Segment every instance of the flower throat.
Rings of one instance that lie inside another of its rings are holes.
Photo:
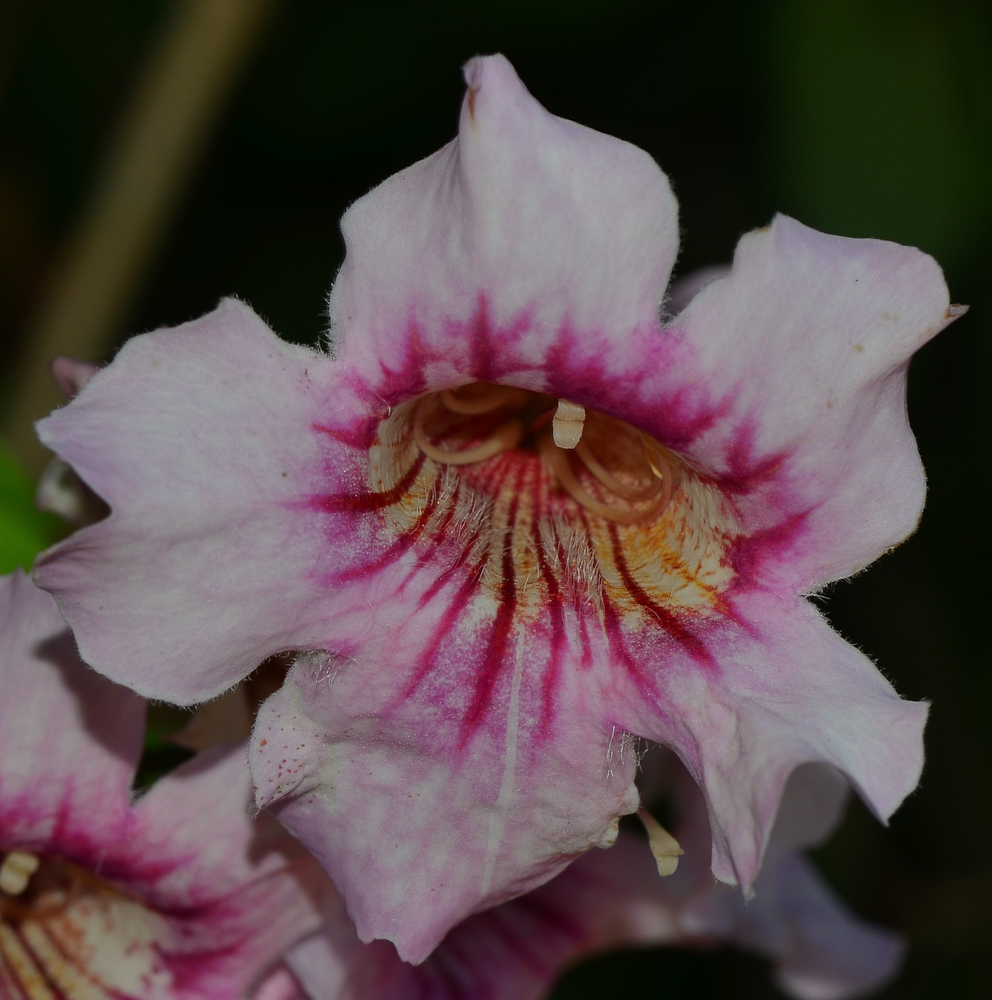
[[[620,420],[550,395],[508,386],[479,382],[423,396],[417,403],[413,419],[413,434],[417,445],[428,458],[448,466],[479,465],[511,449],[535,453],[550,472],[556,484],[588,512],[620,524],[642,524],[659,518],[671,501],[679,459],[652,438]]]

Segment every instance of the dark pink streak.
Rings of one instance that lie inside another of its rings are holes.
[[[612,521],[609,527],[613,556],[625,587],[637,603],[655,616],[664,630],[698,662],[711,667],[716,665],[711,653],[698,637],[692,634],[679,619],[676,615],[653,600],[643,589],[630,572],[620,542],[616,526]]]
[[[398,484],[385,491],[350,494],[330,494],[316,497],[311,500],[311,505],[321,510],[332,513],[345,512],[361,513],[373,510],[380,510],[399,502],[410,489],[424,462],[425,457],[421,452]]]
[[[512,545],[508,544],[503,548],[502,577],[498,612],[492,626],[487,649],[477,676],[473,700],[464,718],[460,743],[464,746],[478,727],[491,700],[493,688],[505,665],[506,654],[517,604],[515,576]],[[519,492],[515,491],[509,515],[509,533],[511,538],[517,517]]]
[[[542,678],[542,704],[540,726],[540,736],[545,739],[550,737],[554,720],[554,697],[559,682],[566,642],[564,614],[564,599],[556,577],[548,564],[542,544],[538,544],[536,548],[540,574],[548,590],[548,610],[551,620],[550,660]]]
[[[353,448],[368,449],[374,442],[374,435],[371,425],[364,429],[354,428],[341,429],[318,423],[312,423],[312,429],[320,434],[328,436],[341,443]]]
[[[399,699],[401,703],[409,699],[435,665],[435,658],[443,640],[461,617],[477,591],[483,563],[476,571],[468,575],[456,592],[437,625],[430,644],[423,654],[419,668]],[[450,574],[432,584],[431,592],[436,594],[450,577]],[[426,599],[421,600],[422,607]]]

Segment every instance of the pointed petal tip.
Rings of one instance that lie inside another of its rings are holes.
[[[510,61],[500,53],[495,53],[488,55],[477,55],[467,61],[463,67],[463,75],[467,88],[478,89],[485,78],[504,81],[522,88],[523,86]]]

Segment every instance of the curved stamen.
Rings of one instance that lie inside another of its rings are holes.
[[[616,479],[603,465],[592,450],[584,440],[580,440],[576,447],[575,451],[591,474],[608,490],[623,499],[634,502],[650,500],[659,495],[661,488],[659,484],[654,482],[647,486],[638,488],[625,485]]]
[[[605,415],[591,412],[601,427],[593,442],[617,451],[614,464],[623,477],[634,480],[633,485],[618,478],[581,433],[587,416],[584,407],[540,393],[488,383],[475,383],[422,397],[414,412],[412,431],[415,442],[427,457],[443,465],[464,466],[479,464],[522,444],[533,449],[570,498],[592,513],[620,524],[637,525],[660,517],[671,501],[679,459],[648,435]],[[504,406],[512,410],[492,431],[484,423],[478,432],[473,432],[472,421],[442,420],[439,440],[448,440],[455,446],[449,450],[430,438],[424,425],[429,416],[443,416],[444,412],[470,418],[492,414]],[[571,449],[602,490],[586,488],[569,455]],[[630,452],[629,434],[637,433],[647,469]],[[458,440],[480,440],[479,444],[458,448]],[[443,410],[433,409],[435,399]],[[621,435],[612,446],[613,436]]]
[[[527,403],[528,391],[513,387],[486,383],[473,383],[456,389],[446,389],[439,394],[442,404],[451,411],[463,415],[482,415],[503,406],[517,403],[522,406]]]
[[[662,495],[666,507],[671,498],[674,483],[675,471],[679,464],[679,460],[646,434],[638,431],[645,458],[653,474],[662,481]]]
[[[474,447],[456,451],[442,449],[429,440],[423,425],[423,411],[421,407],[415,418],[413,430],[416,443],[428,457],[440,463],[452,465],[464,465],[480,463],[516,446],[522,440],[524,433],[523,425],[516,419],[509,420],[498,426],[486,440]]]
[[[568,454],[555,446],[549,437],[542,436],[537,445],[539,453],[565,490],[578,503],[592,513],[621,524],[634,525],[643,523],[656,517],[663,511],[670,498],[670,488],[666,498],[664,490],[658,501],[644,511],[630,511],[611,506],[592,496],[580,482],[571,465]]]

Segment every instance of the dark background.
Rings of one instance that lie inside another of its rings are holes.
[[[922,247],[944,265],[953,301],[971,304],[971,312],[917,355],[911,371],[910,410],[930,478],[929,504],[918,534],[868,572],[829,591],[828,610],[839,631],[873,656],[904,696],[934,702],[924,783],[884,830],[857,803],[818,861],[856,912],[903,930],[913,945],[905,972],[883,997],[992,997],[992,858],[992,680],[987,586],[990,560],[990,223],[992,219],[992,8],[979,0],[834,0],[667,2],[640,0],[505,0],[500,4],[291,1],[278,4],[218,120],[118,327],[105,333],[104,356],[127,334],[191,319],[231,292],[247,300],[288,340],[315,342],[325,326],[325,296],[343,254],[336,223],[345,206],[389,174],[438,148],[454,135],[462,88],[460,66],[472,54],[503,51],[548,110],[639,144],[659,160],[681,201],[684,242],[676,273],[729,260],[738,237],[781,210],[829,233],[886,238]],[[55,278],[55,266],[97,183],[114,129],[174,4],[165,0],[1,0],[0,7],[0,368],[5,399],[31,362],[26,334]],[[599,958],[565,975],[555,999],[631,994],[688,998],[777,996],[764,962],[726,950],[711,955],[661,950]]]

